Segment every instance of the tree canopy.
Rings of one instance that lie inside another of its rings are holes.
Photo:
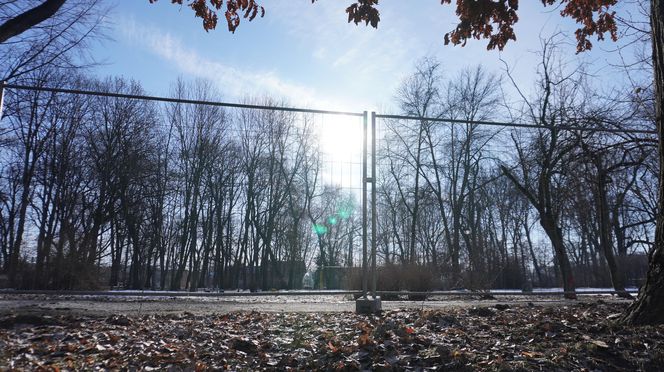
[[[487,49],[503,49],[509,40],[516,40],[514,26],[518,21],[519,0],[496,1],[490,0],[457,0],[456,5],[456,14],[459,19],[458,25],[444,36],[445,44],[465,45],[468,39],[489,39]],[[561,6],[560,14],[576,21],[581,26],[576,30],[577,50],[582,51],[592,48],[592,44],[589,38],[595,36],[601,41],[608,32],[611,39],[617,40],[617,28],[613,8],[619,0],[541,0],[544,6]],[[265,15],[265,8],[256,0],[171,0],[172,5],[185,5],[193,11],[195,16],[202,19],[203,28],[208,31],[216,28],[220,17],[225,19],[229,31],[234,32],[239,26],[242,19],[252,20]],[[6,21],[0,25],[0,43],[10,39],[51,17],[62,7],[66,0],[47,0]],[[364,23],[377,29],[380,19],[379,0],[358,0],[351,3],[346,9],[348,21],[357,24]],[[451,4],[451,0],[441,0],[441,4]],[[159,0],[147,0],[151,3],[155,3]],[[310,0],[314,3],[318,0]]]
[[[203,28],[207,31],[216,28],[218,22],[219,14],[223,12],[223,17],[226,19],[229,31],[234,32],[240,24],[241,17],[251,21],[259,15],[263,17],[265,13],[265,9],[254,0],[209,0],[209,5],[206,0],[188,0],[186,5],[195,12],[195,16],[203,19]],[[172,4],[183,5],[184,0],[171,0]],[[157,2],[157,0],[149,0],[151,4]]]
[[[489,39],[487,49],[503,49],[510,40],[516,41],[514,27],[518,20],[519,0],[496,1],[490,0],[458,0],[456,4],[456,14],[459,19],[458,25],[444,36],[445,44],[465,45],[468,39]],[[601,41],[607,33],[613,41],[617,39],[617,27],[613,8],[619,0],[541,0],[544,6],[561,6],[560,16],[572,18],[581,26],[575,32],[577,40],[577,51],[592,49],[591,37],[595,36]],[[234,32],[239,25],[241,17],[252,21],[259,13],[262,18],[265,13],[264,7],[254,0],[189,0],[186,5],[194,11],[195,15],[203,20],[203,28],[207,31],[215,28],[219,17],[222,13],[227,22],[229,31]],[[347,7],[348,22],[361,23],[377,28],[380,21],[379,0],[357,0]],[[173,4],[183,5],[184,0],[171,0]],[[451,4],[451,0],[441,0],[441,4]],[[158,0],[149,0],[152,4]],[[310,0],[314,3],[318,0]]]

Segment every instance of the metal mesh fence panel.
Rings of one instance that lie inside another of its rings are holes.
[[[378,205],[377,248],[379,261],[386,268],[384,278],[378,275],[379,287],[388,290],[423,290],[465,288],[469,289],[553,287],[635,287],[645,275],[648,249],[653,238],[657,183],[655,134],[644,125],[622,122],[611,126],[606,123],[548,126],[455,120],[416,118],[392,115],[378,115],[377,191]],[[400,272],[399,280],[389,280]]]
[[[7,87],[2,122],[3,150],[2,264],[15,268],[14,281],[21,287],[86,289],[98,287],[172,289],[224,288],[255,289],[341,288],[350,268],[362,260],[357,253],[361,243],[360,216],[362,113],[334,112],[292,108],[268,99],[235,104],[219,103],[214,90],[208,85],[178,83],[171,98],[145,96],[137,86],[118,79],[78,90],[17,86]]]

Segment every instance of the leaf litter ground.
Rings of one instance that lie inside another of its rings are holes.
[[[0,370],[77,370],[81,369],[206,370],[224,369],[239,370],[512,370],[646,371],[664,370],[664,327],[624,327],[614,322],[628,304],[597,301],[558,306],[515,305],[503,304],[434,310],[391,310],[372,317],[347,312],[325,313],[264,313],[243,311],[224,314],[181,314],[114,315],[107,317],[79,315],[7,314],[0,316]]]

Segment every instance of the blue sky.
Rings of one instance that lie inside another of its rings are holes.
[[[319,0],[313,6],[309,0],[261,0],[266,9],[265,18],[242,22],[235,34],[229,33],[222,22],[217,30],[206,33],[188,8],[169,4],[171,0],[161,0],[151,5],[148,0],[117,0],[108,16],[110,40],[105,41],[92,52],[104,65],[96,69],[99,75],[120,75],[140,81],[149,94],[169,95],[169,87],[178,77],[211,79],[223,94],[220,100],[237,101],[250,96],[270,95],[287,101],[290,105],[355,111],[370,110],[393,111],[393,95],[397,86],[413,69],[414,63],[423,56],[433,56],[441,61],[448,76],[452,76],[463,67],[480,64],[499,73],[503,67],[500,57],[507,61],[524,91],[533,85],[540,36],[548,37],[558,30],[567,35],[566,58],[570,60],[581,58],[591,62],[590,72],[595,73],[598,85],[617,81],[615,68],[610,65],[619,63],[618,54],[606,52],[617,47],[613,42],[597,43],[592,52],[575,57],[573,41],[574,22],[560,18],[558,9],[542,7],[540,1],[521,1],[520,20],[516,28],[517,42],[509,44],[503,53],[485,50],[486,41],[475,41],[462,48],[443,45],[443,35],[455,26],[454,6],[442,6],[439,0],[381,1],[381,22],[377,30],[347,23],[344,10],[351,0]]]

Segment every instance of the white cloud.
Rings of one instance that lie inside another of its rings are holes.
[[[345,8],[351,2],[343,1],[319,1],[312,5],[290,0],[275,0],[270,6],[269,17],[282,28],[287,29],[294,42],[315,46],[311,51],[313,59],[317,61],[319,70],[324,70],[335,77],[335,83],[345,90],[344,94],[354,102],[360,101],[364,108],[389,102],[395,88],[412,69],[414,61],[422,56],[424,38],[416,38],[418,25],[412,23],[413,19],[403,17],[403,7],[396,2],[397,7],[381,7],[381,22],[377,30],[363,24],[355,26],[346,22]]]
[[[122,21],[116,28],[120,35],[138,47],[145,48],[173,66],[184,75],[191,77],[202,78],[212,81],[217,85],[225,96],[236,100],[251,96],[261,96],[266,94],[285,99],[292,104],[299,105],[330,105],[326,100],[317,98],[316,90],[281,79],[274,71],[252,71],[225,64],[219,61],[202,55],[192,48],[186,46],[180,38],[154,26],[144,26],[130,18]]]
[[[390,105],[394,91],[402,80],[412,69],[414,61],[421,57],[426,38],[416,37],[418,24],[413,24],[411,19],[403,16],[403,8],[381,8],[382,21],[378,30],[362,25],[347,24],[344,11],[348,3],[343,1],[319,1],[314,4],[290,0],[272,0],[265,18],[242,27],[264,27],[269,32],[274,32],[289,43],[283,47],[283,55],[274,54],[274,61],[251,61],[252,64],[260,63],[257,70],[248,70],[238,62],[231,64],[228,60],[216,53],[198,49],[189,45],[171,28],[154,25],[128,17],[123,18],[116,27],[116,32],[127,44],[148,50],[184,75],[206,78],[216,83],[227,98],[235,100],[251,95],[262,95],[267,94],[284,98],[294,105],[321,108],[359,111],[374,107]],[[306,73],[291,68],[295,54]],[[291,61],[284,63],[284,59],[290,55]]]

